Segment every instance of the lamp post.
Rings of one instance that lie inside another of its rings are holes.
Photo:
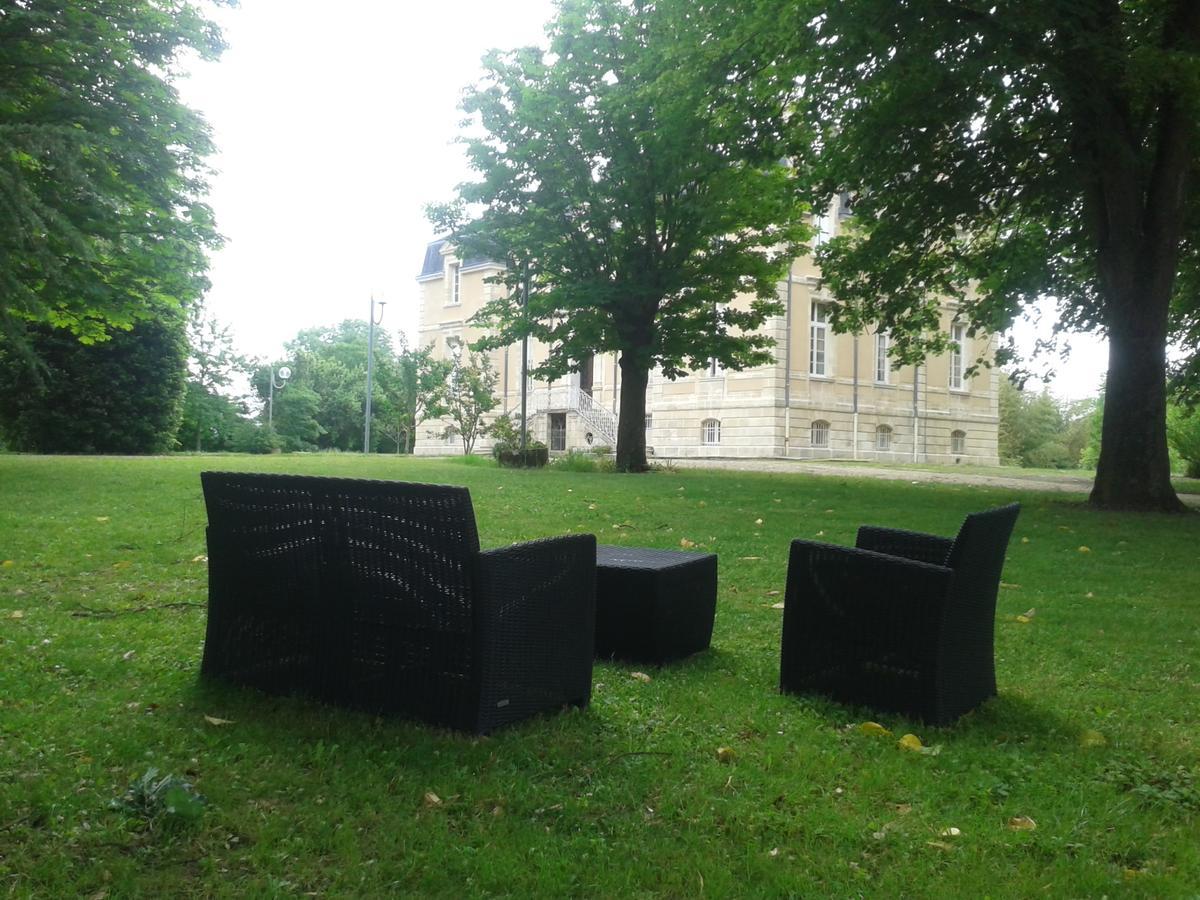
[[[363,454],[370,453],[370,436],[372,412],[373,353],[374,337],[375,326],[382,323],[385,301],[377,302],[380,308],[378,322],[375,318],[375,310],[376,302],[372,295],[370,303],[368,342],[364,434]]]
[[[273,428],[273,395],[276,390],[282,390],[285,386],[292,373],[290,367],[286,366],[281,366],[277,371],[273,366],[270,372],[268,402],[268,427]],[[276,378],[277,374],[281,383],[276,384]]]

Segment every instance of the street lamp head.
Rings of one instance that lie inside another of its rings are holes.
[[[278,377],[282,380],[286,381],[292,376],[292,370],[287,366],[282,366],[277,370]]]

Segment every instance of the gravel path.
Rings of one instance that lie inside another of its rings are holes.
[[[928,483],[1001,487],[1025,491],[1041,491],[1085,494],[1091,491],[1092,480],[1090,476],[1066,474],[1056,476],[1036,475],[1006,475],[1002,476],[908,469],[878,466],[840,465],[836,462],[816,462],[799,460],[738,458],[704,459],[659,457],[654,462],[669,464],[679,468],[697,468],[869,478]],[[1180,498],[1189,505],[1200,507],[1200,495],[1180,493]]]

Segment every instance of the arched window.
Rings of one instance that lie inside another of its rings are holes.
[[[816,420],[811,423],[810,436],[810,442],[812,447],[819,447],[824,448],[829,446],[830,426],[829,422],[822,420]]]
[[[951,448],[951,452],[957,454],[961,454],[965,453],[966,443],[966,433],[961,430],[953,430],[950,436]]]
[[[721,437],[721,424],[719,420],[711,418],[702,421],[702,444],[709,445],[715,445],[720,443]]]
[[[893,430],[889,425],[879,425],[876,430],[876,450],[891,450]]]

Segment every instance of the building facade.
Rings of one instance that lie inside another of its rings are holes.
[[[954,323],[954,306],[942,308],[942,325],[960,348],[921,365],[892,369],[886,333],[834,334],[828,319],[833,300],[820,286],[820,273],[810,258],[796,259],[777,291],[785,313],[768,320],[762,329],[775,340],[774,362],[739,372],[725,371],[714,361],[706,369],[673,381],[651,372],[646,402],[647,444],[656,458],[713,457],[836,459],[993,465],[998,463],[998,372],[985,367],[968,378],[966,370],[977,357],[991,358],[995,339],[967,338],[965,326]],[[554,452],[615,445],[621,383],[616,356],[608,354],[595,356],[581,371],[550,383],[527,382],[527,412],[530,430]],[[486,260],[459,260],[447,241],[429,243],[420,277],[420,346],[432,345],[436,357],[449,358],[483,335],[468,319],[504,287],[486,281],[501,268]],[[521,347],[517,345],[488,354],[499,376],[497,415],[507,412],[518,419],[521,402]],[[430,420],[418,427],[417,455],[443,455],[463,452],[457,436],[442,437],[447,423]],[[530,366],[545,358],[547,348],[530,343]],[[818,241],[828,237],[826,220],[818,220]],[[485,453],[489,445],[485,438],[475,448]]]

